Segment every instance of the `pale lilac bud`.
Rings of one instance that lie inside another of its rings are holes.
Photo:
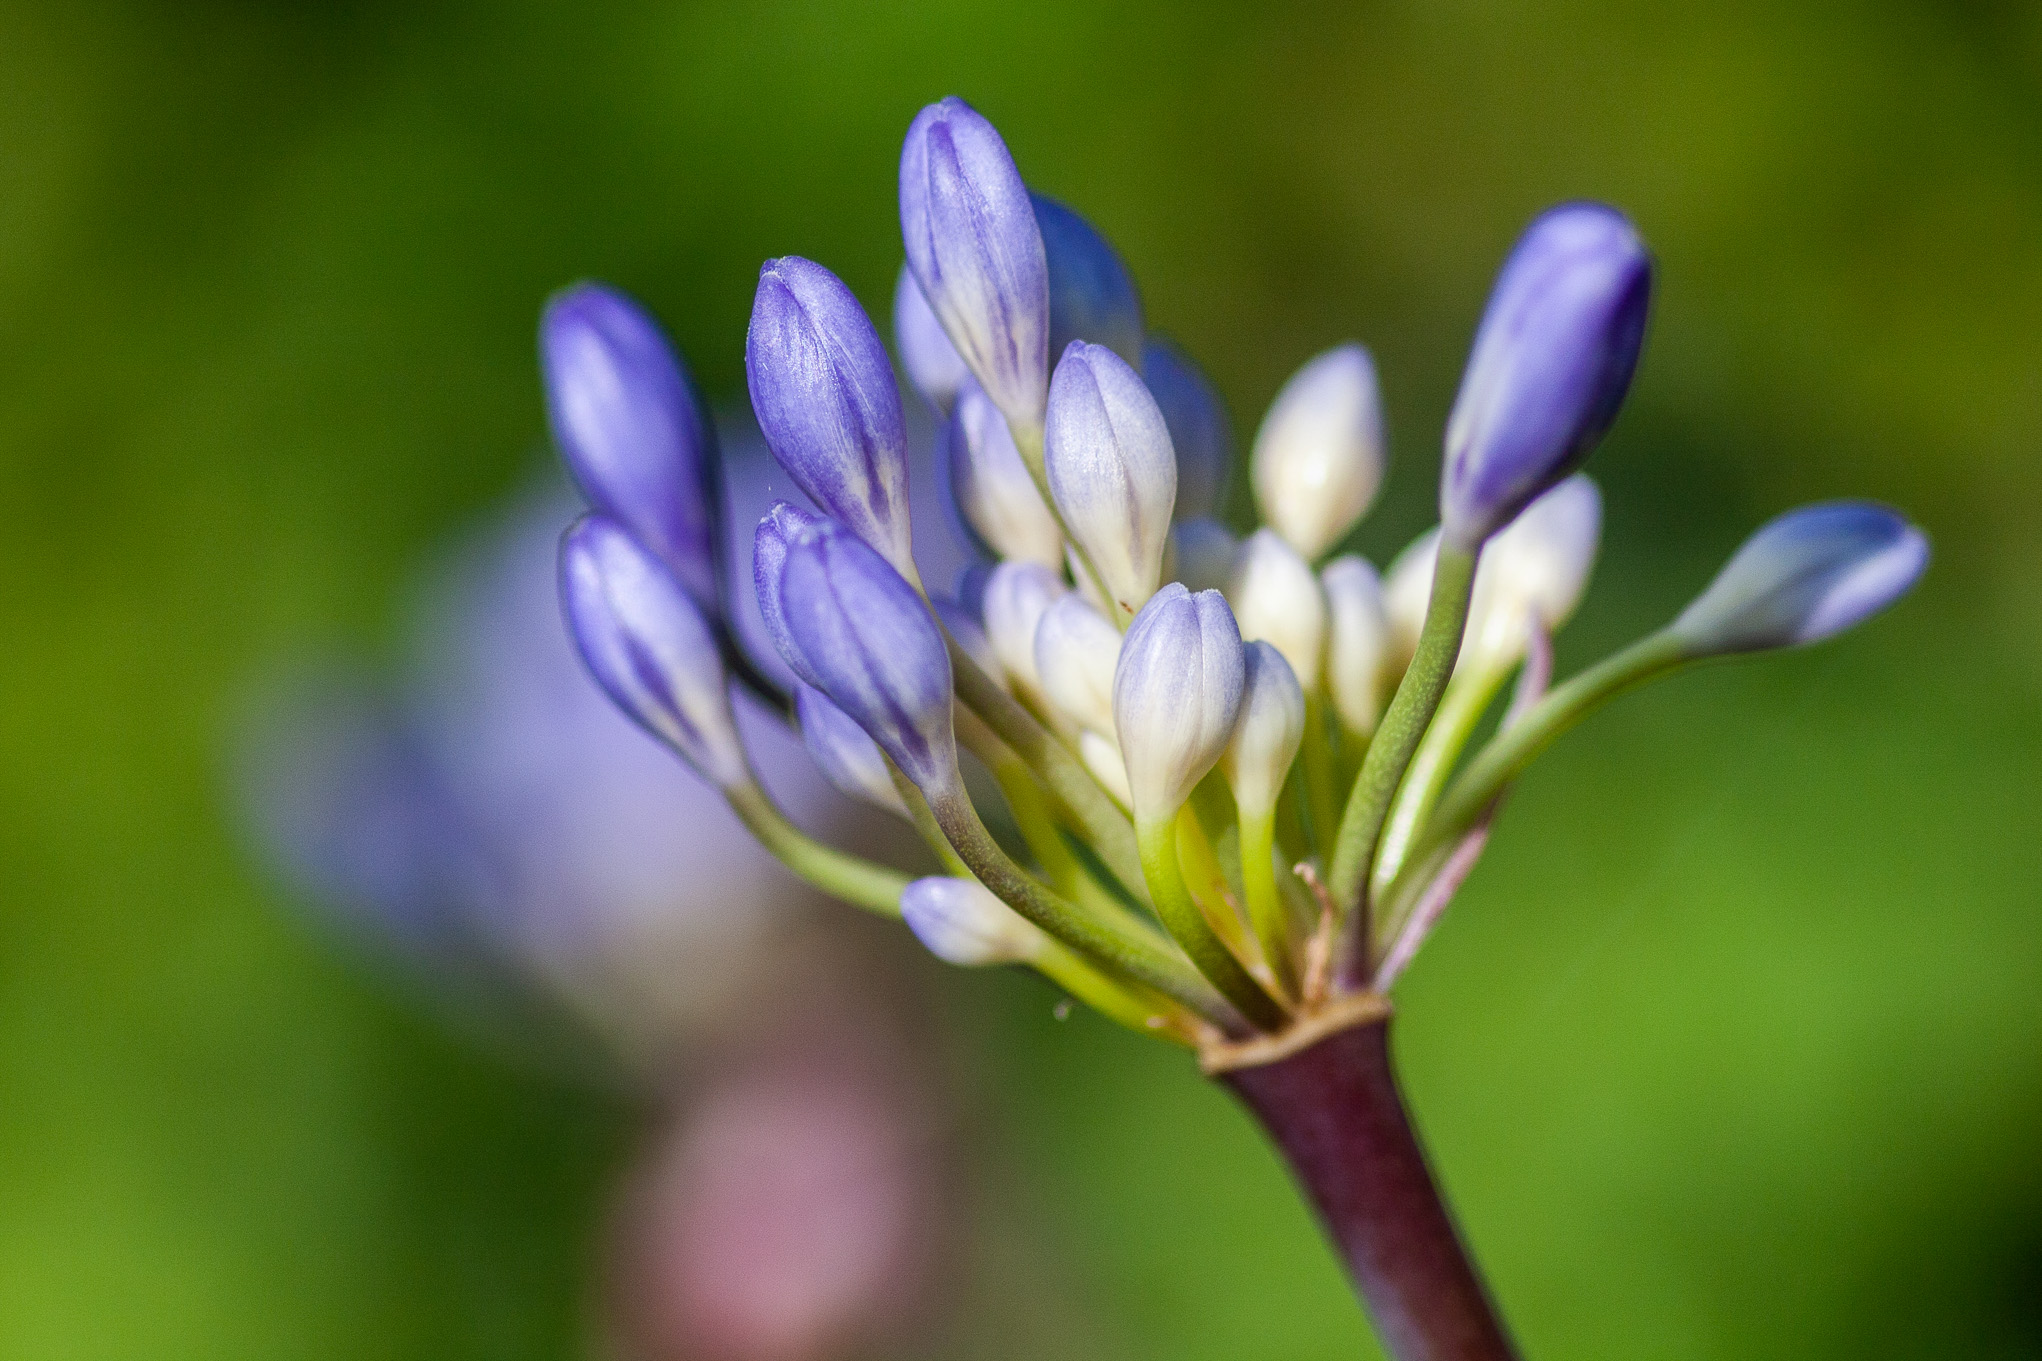
[[[946,435],[951,494],[966,526],[995,557],[1037,562],[1056,569],[1063,563],[1063,533],[1014,443],[1006,419],[978,385],[968,379],[961,390]]]
[[[1501,270],[1481,322],[1446,433],[1440,500],[1443,531],[1459,548],[1471,550],[1511,520],[1525,505],[1580,466],[1614,420],[1634,374],[1644,335],[1653,275],[1650,256],[1630,221],[1612,207],[1576,202],[1549,210],[1530,225]]]
[[[1233,461],[1234,436],[1226,407],[1202,370],[1182,349],[1167,340],[1153,339],[1144,347],[1143,378],[1162,412],[1170,434],[1177,465],[1177,494],[1173,513],[1179,522],[1216,515],[1223,509]]]
[[[1235,562],[1240,550],[1240,541],[1222,524],[1209,518],[1181,519],[1172,529],[1169,576],[1195,593],[1207,589],[1225,589],[1232,576]]]
[[[798,257],[783,257],[763,265],[746,341],[746,372],[751,399],[763,435],[774,456],[815,504],[877,550],[909,581],[919,581],[911,553],[905,428],[897,382],[879,337],[849,289],[830,270]]]
[[[1301,745],[1306,723],[1306,701],[1297,677],[1280,652],[1266,641],[1249,641],[1244,646],[1244,690],[1240,713],[1222,764],[1240,812],[1246,818],[1264,817],[1275,807],[1287,775]]]
[[[1153,825],[1175,816],[1193,788],[1224,754],[1238,717],[1245,679],[1241,633],[1224,599],[1216,590],[1193,595],[1174,582],[1158,591],[1134,620],[1124,640],[1115,680],[1115,724],[1127,773],[1131,807],[1139,826]]]
[[[714,429],[702,410],[680,360],[653,319],[619,291],[586,282],[554,295],[545,309],[540,328],[541,356],[549,417],[556,442],[575,481],[594,509],[623,525],[666,566],[703,611],[714,619],[720,612],[717,579],[720,509]]]
[[[978,882],[961,878],[927,877],[911,882],[899,898],[902,917],[917,939],[938,957],[951,964],[967,967],[1026,962],[1040,956],[1045,944],[1045,935]]]
[[[905,817],[907,810],[887,769],[885,757],[871,736],[816,688],[800,682],[795,691],[795,710],[803,739],[817,767],[839,792]]]
[[[1049,355],[1060,355],[1072,341],[1081,339],[1108,347],[1130,364],[1140,368],[1143,352],[1143,315],[1138,291],[1124,262],[1108,241],[1084,217],[1060,202],[1031,192],[1031,200],[1045,250],[1050,300]]]
[[[563,538],[560,557],[561,596],[569,627],[589,672],[624,712],[686,759],[703,777],[722,789],[746,782],[750,776],[729,699],[726,678],[717,643],[699,609],[668,569],[618,523],[598,514],[582,518]]]
[[[1319,580],[1301,553],[1273,530],[1264,527],[1248,537],[1238,555],[1226,594],[1244,638],[1268,640],[1282,653],[1302,682],[1316,689],[1324,650],[1328,611]]]
[[[1049,488],[1070,534],[1097,571],[1102,586],[1116,605],[1130,615],[1139,610],[1158,586],[1175,497],[1176,463],[1162,414],[1135,371],[1106,347],[1077,340],[1063,354],[1052,381],[1046,429],[1045,464]]]
[[[1333,559],[1319,574],[1329,609],[1325,672],[1328,691],[1337,717],[1349,731],[1365,735],[1374,732],[1387,699],[1390,631],[1380,578],[1374,566],[1358,555],[1347,555]]]
[[[1345,536],[1372,504],[1382,481],[1385,460],[1380,399],[1374,364],[1365,347],[1350,343],[1319,354],[1299,369],[1276,396],[1258,429],[1251,458],[1251,480],[1261,518],[1309,559],[1316,559]]]
[[[912,384],[939,414],[948,415],[961,387],[969,378],[969,370],[924,297],[910,269],[904,263],[896,283],[893,314],[895,351]]]
[[[814,674],[816,687],[872,737],[910,781],[934,799],[954,793],[959,781],[952,715],[952,675],[943,638],[920,595],[874,550],[833,521],[822,521],[814,530],[791,541],[780,575],[780,608],[789,640]]]
[[[820,518],[785,501],[774,502],[755,530],[753,562],[754,589],[765,632],[777,651],[801,680],[814,687],[820,684],[788,634],[781,608],[781,576],[791,543],[815,532],[823,522]]]
[[[1074,593],[1067,593],[1050,604],[1037,624],[1034,646],[1036,671],[1046,698],[1075,723],[1110,738],[1114,736],[1113,715],[1114,678],[1122,639],[1120,632],[1092,606]]]
[[[900,168],[901,223],[908,262],[927,302],[971,371],[1008,418],[1029,429],[1041,426],[1047,392],[1050,316],[1048,271],[1043,240],[1027,190],[997,130],[965,102],[952,96],[921,110],[905,138]]]
[[[1548,634],[1555,631],[1572,616],[1584,594],[1600,542],[1601,496],[1592,480],[1578,473],[1542,495],[1487,544],[1480,558],[1460,665],[1509,666],[1522,657],[1533,621]]]
[[[1923,532],[1892,509],[1871,502],[1839,501],[1806,506],[1777,517],[1750,537],[1701,594],[1670,627],[1696,657],[1804,645],[1834,636],[1893,604],[1913,586],[1926,567],[1930,548]]]
[[[1039,564],[1007,561],[995,567],[987,579],[983,602],[983,617],[986,633],[1003,672],[1015,690],[1032,699],[1042,699],[1041,677],[1036,669],[1034,642],[1039,622],[1049,607],[1069,590],[1058,574]]]

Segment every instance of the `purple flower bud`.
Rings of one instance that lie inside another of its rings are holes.
[[[1696,657],[1810,644],[1852,627],[1895,602],[1911,588],[1928,564],[1929,548],[1925,534],[1896,512],[1874,502],[1837,501],[1806,506],[1779,516],[1751,536],[1704,591],[1670,627]]]
[[[1441,491],[1443,532],[1458,546],[1470,550],[1511,520],[1524,506],[1579,466],[1612,423],[1633,377],[1644,334],[1653,275],[1649,254],[1631,223],[1612,207],[1578,202],[1552,209],[1533,222],[1507,259],[1491,294],[1448,425]]]
[[[1174,582],[1156,593],[1131,625],[1121,648],[1114,689],[1115,724],[1128,778],[1133,813],[1139,826],[1153,825],[1175,815],[1197,783],[1224,754],[1235,727],[1245,688],[1245,660],[1238,626],[1223,597],[1216,590],[1193,595]]]
[[[1041,954],[1047,941],[1041,931],[1021,917],[978,882],[961,878],[927,877],[911,882],[901,895],[900,906],[904,920],[915,936],[934,954],[949,963],[966,967],[1025,962]]]
[[[949,414],[961,386],[969,377],[969,370],[924,297],[910,269],[904,264],[897,279],[893,311],[895,350],[912,384],[939,414]]]
[[[803,683],[796,687],[795,708],[803,740],[817,766],[833,786],[846,795],[904,816],[908,812],[889,774],[883,754],[870,736],[816,688]]]
[[[1044,244],[1026,188],[997,130],[961,99],[950,97],[922,109],[905,138],[900,169],[901,221],[908,262],[928,303],[971,371],[1008,418],[1029,429],[1041,425],[1047,390],[1050,298]]]
[[[968,380],[960,392],[946,438],[951,496],[967,531],[998,558],[1034,561],[1058,569],[1064,561],[1063,533],[1015,445],[1004,417],[976,383]]]
[[[798,486],[823,510],[876,549],[910,582],[918,580],[911,553],[905,430],[897,381],[878,335],[850,290],[830,270],[791,255],[763,265],[746,342],[746,372],[753,406],[768,446]]]
[[[1164,416],[1176,457],[1177,489],[1174,516],[1179,521],[1216,516],[1223,508],[1233,457],[1233,430],[1224,404],[1198,365],[1174,343],[1154,338],[1145,346],[1142,372],[1146,384]]]
[[[814,675],[816,687],[870,735],[912,782],[936,801],[958,792],[960,780],[952,721],[952,677],[943,638],[921,596],[875,551],[833,521],[825,521],[790,542],[780,577],[780,609],[790,641]]]
[[[573,477],[594,509],[622,524],[667,566],[705,614],[720,613],[717,580],[720,504],[714,432],[673,349],[652,318],[620,292],[586,282],[560,292],[549,301],[540,324],[540,350],[549,417],[557,445]]]
[[[781,577],[791,544],[818,531],[823,519],[783,501],[774,502],[755,530],[753,562],[754,588],[765,631],[782,658],[801,680],[813,687],[820,684],[788,632],[781,608]]]
[[[1072,341],[1080,339],[1107,346],[1132,366],[1140,368],[1143,354],[1143,315],[1138,291],[1126,266],[1111,244],[1081,215],[1056,200],[1032,192],[1031,199],[1045,250],[1048,275],[1050,315],[1049,354],[1060,355]]]
[[[598,514],[582,518],[563,538],[560,561],[561,594],[568,624],[590,673],[623,711],[685,758],[705,779],[724,789],[751,779],[736,727],[717,643],[701,613],[669,571],[616,522]]]
[[[1107,347],[1075,340],[1059,361],[1052,385],[1045,435],[1045,468],[1051,493],[1071,534],[1099,574],[1100,583],[1127,617],[1139,610],[1159,585],[1176,489],[1176,465],[1168,431],[1159,408],[1135,371]]]

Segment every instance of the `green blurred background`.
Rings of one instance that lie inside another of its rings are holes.
[[[422,554],[543,461],[532,335],[539,300],[582,274],[623,284],[661,312],[711,392],[735,397],[757,261],[789,251],[823,259],[883,312],[899,257],[894,174],[900,134],[920,103],[961,92],[999,123],[1031,181],[1089,213],[1135,265],[1152,318],[1211,368],[1245,428],[1299,360],[1350,335],[1376,350],[1393,425],[1392,489],[1364,535],[1380,561],[1425,524],[1444,413],[1492,270],[1527,217],[1558,198],[1602,196],[1631,210],[1661,258],[1659,309],[1631,408],[1593,465],[1609,502],[1604,563],[1560,659],[1575,666],[1668,614],[1757,520],[1818,495],[1872,495],[1910,508],[1937,543],[1931,576],[1890,618],[1820,651],[1694,675],[1626,701],[1566,742],[1525,782],[1482,868],[1403,989],[1399,1043],[1414,1103],[1457,1206],[1529,1353],[1545,1357],[2042,1356],[2042,83],[2042,12],[2023,4],[1112,5],[54,4],[0,6],[0,611],[0,1357],[571,1357],[586,1334],[586,1252],[631,1114],[461,1041],[326,940],[252,864],[231,817],[227,759],[246,682],[275,656],[337,639],[378,647]],[[1143,1359],[1355,1356],[1360,1314],[1253,1130],[1172,1051],[1050,1014],[1028,979],[944,976],[947,1012],[985,1110],[991,1296],[1010,1258],[1015,1287],[959,1353]]]

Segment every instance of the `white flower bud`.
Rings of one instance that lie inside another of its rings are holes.
[[[1251,482],[1262,517],[1307,558],[1315,559],[1337,543],[1369,508],[1380,486],[1384,462],[1382,423],[1376,373],[1367,349],[1349,343],[1315,357],[1298,370],[1274,399],[1257,433],[1251,458]]]
[[[1274,531],[1264,527],[1248,537],[1239,552],[1226,592],[1244,639],[1265,639],[1277,647],[1303,684],[1317,688],[1327,626],[1327,606],[1317,577],[1299,551]]]
[[[1577,474],[1543,494],[1489,541],[1480,558],[1461,664],[1494,668],[1510,666],[1522,657],[1533,618],[1548,632],[1554,631],[1574,613],[1586,588],[1599,543],[1602,497],[1592,480]]]
[[[1231,737],[1241,701],[1245,673],[1239,629],[1222,595],[1210,591],[1194,596],[1174,582],[1158,592],[1135,619],[1124,641],[1116,676],[1114,711],[1121,752],[1127,770],[1131,809],[1139,826],[1155,825],[1176,815],[1194,786],[1217,762]]]
[[[1141,608],[1159,584],[1176,489],[1176,461],[1163,415],[1136,372],[1107,347],[1074,340],[1058,363],[1052,378],[1046,422],[1044,458],[1049,487],[1069,533],[1097,571],[1100,584],[1126,619]]]
[[[1113,682],[1123,637],[1107,619],[1075,593],[1062,595],[1044,611],[1038,624],[1035,640],[1035,663],[1042,690],[1052,703],[1080,727],[1113,738]]]
[[[1401,675],[1414,657],[1428,606],[1440,535],[1436,525],[1410,544],[1392,560],[1383,589],[1383,601],[1389,629],[1389,646],[1386,658],[1386,669],[1390,675]]]
[[[1391,642],[1382,584],[1374,566],[1358,555],[1348,554],[1334,559],[1321,571],[1321,583],[1329,606],[1325,677],[1333,707],[1343,726],[1353,733],[1372,734],[1387,701],[1390,681],[1387,664]]]
[[[1005,416],[975,382],[968,379],[958,393],[955,410],[946,432],[951,492],[960,513],[973,533],[997,556],[1041,563],[1055,570],[1063,561],[1063,534],[1014,443]]]
[[[1107,792],[1124,808],[1131,808],[1133,801],[1126,768],[1117,745],[1110,739],[1098,733],[1087,730],[1079,735],[1079,753],[1086,766]]]
[[[1303,738],[1306,720],[1306,702],[1297,678],[1279,651],[1268,642],[1252,641],[1244,645],[1245,683],[1240,713],[1222,765],[1243,818],[1263,818],[1274,808]]]
[[[901,893],[900,908],[907,926],[931,952],[947,962],[966,967],[1025,962],[1040,956],[1044,941],[1042,932],[1017,914],[981,884],[968,879],[930,876],[914,881]]]
[[[1240,545],[1239,540],[1223,525],[1212,519],[1200,517],[1178,522],[1172,530],[1172,552],[1167,574],[1194,593],[1209,589],[1224,590],[1231,576]]]
[[[999,564],[986,579],[983,606],[985,633],[1009,683],[1020,695],[1037,701],[1043,698],[1040,677],[1035,664],[1034,638],[1040,619],[1052,603],[1069,590],[1057,574],[1040,564],[1010,561]]]

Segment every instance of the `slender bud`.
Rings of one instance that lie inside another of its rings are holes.
[[[1306,699],[1296,676],[1280,652],[1266,641],[1250,641],[1244,645],[1244,689],[1239,718],[1221,764],[1243,819],[1263,818],[1275,807],[1287,775],[1302,743],[1306,720]]]
[[[1258,430],[1251,459],[1251,480],[1262,518],[1308,559],[1315,559],[1336,544],[1368,510],[1381,484],[1385,458],[1379,390],[1373,361],[1365,347],[1350,343],[1320,354],[1300,368],[1277,395]]]
[[[1102,587],[1127,616],[1138,611],[1158,586],[1175,495],[1175,459],[1161,412],[1134,370],[1105,346],[1076,341],[1063,354],[1052,381],[1045,437],[1045,466],[1051,493],[1074,540],[1098,572]]]
[[[539,334],[549,417],[556,442],[575,481],[594,509],[622,525],[668,567],[703,612],[713,618],[720,613],[717,582],[720,508],[714,431],[674,350],[651,317],[620,292],[587,282],[554,295],[545,309]]]
[[[1351,732],[1363,735],[1373,734],[1395,679],[1389,673],[1390,627],[1383,600],[1383,588],[1375,567],[1360,556],[1349,554],[1334,559],[1321,571],[1320,578],[1328,606],[1325,676],[1333,707],[1342,725]]]
[[[1244,638],[1266,640],[1275,645],[1304,684],[1318,687],[1329,613],[1317,576],[1297,549],[1271,529],[1263,528],[1250,535],[1239,551],[1226,593]]]
[[[1081,339],[1109,347],[1130,365],[1140,368],[1143,351],[1143,316],[1139,295],[1129,270],[1115,249],[1084,217],[1062,203],[1040,194],[1030,194],[1045,251],[1050,303],[1049,355],[1060,355],[1072,341]]]
[[[1415,654],[1429,600],[1440,539],[1440,530],[1436,526],[1418,537],[1392,560],[1383,592],[1385,612],[1389,628],[1389,649],[1385,664],[1392,675],[1401,675]]]
[[[987,579],[982,612],[987,635],[1002,671],[1019,694],[1037,700],[1044,699],[1041,678],[1036,668],[1034,641],[1039,622],[1051,604],[1069,590],[1058,574],[1037,563],[1007,562],[996,566]]]
[[[823,510],[876,549],[911,583],[919,580],[911,553],[905,428],[897,383],[879,336],[850,291],[829,269],[790,255],[763,265],[746,342],[746,372],[752,403],[767,445],[797,485]]]
[[[1008,418],[1027,429],[1040,428],[1046,399],[1049,356],[1050,300],[1044,244],[1025,185],[996,129],[965,102],[952,96],[922,109],[905,138],[900,169],[901,222],[908,262],[927,302],[970,370]]]
[[[869,735],[816,688],[803,683],[796,685],[795,707],[802,737],[816,765],[833,786],[846,795],[905,817],[908,811],[888,771],[883,753]]]
[[[785,501],[774,502],[755,530],[753,562],[754,590],[766,633],[777,651],[801,680],[814,687],[820,684],[787,631],[781,608],[781,577],[791,544],[817,531],[823,522],[820,518]]]
[[[1222,595],[1212,590],[1194,596],[1174,582],[1156,593],[1134,621],[1125,637],[1115,679],[1114,715],[1137,826],[1154,826],[1175,815],[1199,780],[1213,767],[1228,745],[1240,708],[1244,683],[1243,651],[1238,627]]]
[[[668,569],[616,522],[598,514],[584,517],[563,538],[560,561],[561,594],[568,625],[587,668],[620,709],[689,762],[707,780],[723,790],[751,779],[729,700],[725,674],[715,638],[697,606]]]
[[[1092,730],[1083,730],[1079,736],[1079,754],[1087,768],[1104,789],[1124,809],[1133,806],[1126,767],[1116,741]]]
[[[1530,225],[1501,270],[1489,300],[1446,431],[1440,513],[1445,534],[1460,548],[1472,550],[1545,490],[1579,467],[1614,420],[1633,376],[1644,336],[1652,279],[1651,257],[1629,220],[1604,204],[1574,203],[1549,210]]]
[[[975,881],[960,878],[926,877],[910,883],[900,897],[901,915],[912,932],[933,954],[951,964],[967,967],[1026,962],[1040,955],[1045,941],[1042,931],[1018,915],[990,891]]]
[[[1837,501],[1805,506],[1777,517],[1749,538],[1706,589],[1670,627],[1692,656],[1709,656],[1807,644],[1834,636],[1891,605],[1911,588],[1928,564],[1929,545],[1922,531],[1890,508],[1871,502]]]
[[[1177,465],[1177,493],[1173,516],[1181,523],[1199,517],[1212,517],[1223,511],[1233,458],[1233,430],[1224,404],[1200,367],[1180,348],[1167,340],[1151,339],[1145,347],[1142,369],[1144,380],[1162,412],[1170,434]]]
[[[1077,725],[1112,739],[1114,735],[1113,718],[1114,677],[1123,637],[1118,630],[1092,606],[1074,593],[1066,593],[1051,604],[1038,621],[1034,645],[1036,670],[1046,697]]]
[[[1208,518],[1181,519],[1173,528],[1167,575],[1194,593],[1209,589],[1224,589],[1230,581],[1241,546],[1239,541],[1223,524]]]
[[[962,386],[969,377],[969,370],[927,302],[911,270],[904,264],[898,277],[894,297],[893,321],[896,353],[912,384],[940,415],[948,415]]]
[[[789,640],[814,674],[816,687],[872,737],[911,782],[935,799],[955,792],[959,781],[953,725],[950,662],[939,630],[919,594],[875,551],[835,522],[824,521],[790,543],[780,577],[780,608]]]
[[[1533,620],[1547,633],[1554,632],[1573,615],[1586,588],[1599,545],[1602,497],[1592,479],[1578,473],[1542,495],[1490,541],[1479,562],[1460,665],[1510,666],[1522,657]]]
[[[1014,444],[1006,419],[978,385],[968,379],[959,394],[946,439],[952,497],[966,526],[994,556],[1041,563],[1055,570],[1064,560],[1063,532]]]

